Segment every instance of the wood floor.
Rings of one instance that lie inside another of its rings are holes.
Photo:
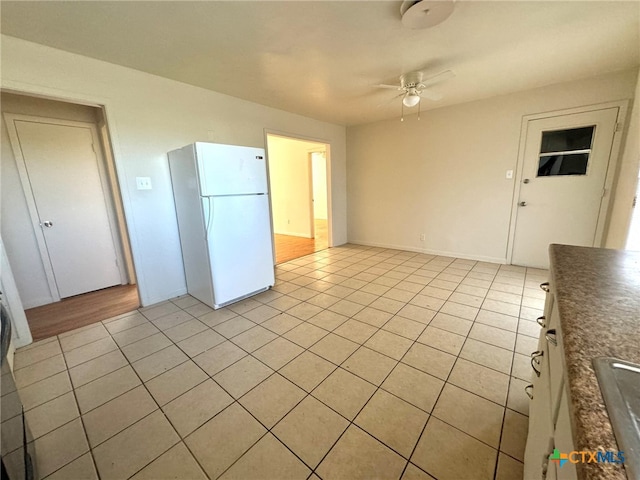
[[[65,299],[51,304],[29,309],[25,311],[34,341],[40,340],[122,314],[137,309],[140,305],[136,285],[124,285],[109,288]],[[276,260],[278,264],[328,248],[328,229],[326,220],[316,220],[315,227],[315,239],[275,234]]]
[[[310,239],[308,238],[294,236],[275,234],[276,265],[290,260],[304,256],[328,248],[328,233],[327,220],[315,220],[315,238]]]
[[[30,309],[25,311],[32,335],[34,341],[40,340],[122,314],[135,310],[140,306],[136,285],[123,285],[108,288],[64,299],[58,302]]]

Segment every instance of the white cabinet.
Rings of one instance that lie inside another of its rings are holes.
[[[552,417],[554,424],[556,423],[561,393],[564,387],[564,369],[562,339],[557,303],[552,306],[547,329],[541,332],[541,337],[544,336],[548,346],[549,366],[550,374],[549,378],[550,384],[550,398],[552,409]]]
[[[524,480],[577,480],[575,465],[567,462],[561,467],[555,462],[549,461],[549,457],[556,448],[563,453],[574,451],[567,398],[564,385],[564,377],[563,356],[558,308],[554,301],[553,291],[547,290],[544,315],[537,320],[541,327],[537,352],[532,352],[531,359],[533,379],[532,385],[527,388],[531,399],[529,421],[529,429],[524,461]]]
[[[542,327],[537,350],[531,354],[532,377],[532,384],[526,388],[531,401],[529,411],[529,429],[525,454],[524,476],[525,480],[535,480],[548,478],[547,474],[548,468],[548,458],[553,449],[553,439],[554,429],[551,405],[551,397],[548,342],[545,336],[547,325],[547,320],[553,307],[554,297],[552,293],[548,291],[545,303],[544,316],[539,318],[538,321]]]
[[[555,424],[554,439],[554,446],[562,453],[569,453],[575,450],[572,436],[568,402],[565,387],[561,388],[561,398],[559,404],[557,420]],[[577,480],[576,466],[573,462],[568,461],[561,467],[557,468],[557,480]]]
[[[551,417],[551,412],[549,398],[549,394],[548,369],[541,374],[542,382],[534,383],[529,413],[529,430],[528,434],[524,460],[524,480],[536,480],[548,478],[547,473],[549,461],[549,456],[553,450],[553,440],[554,428]]]

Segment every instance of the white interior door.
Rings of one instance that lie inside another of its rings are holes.
[[[556,243],[584,246],[599,246],[600,240],[597,234],[599,223],[603,221],[602,203],[618,113],[618,107],[593,111],[531,120],[527,124],[523,169],[519,194],[512,258],[512,264],[542,268],[548,268],[548,245]]]
[[[100,289],[122,283],[99,171],[98,158],[94,149],[94,133],[90,127],[28,121],[15,119],[13,122],[40,224],[37,228],[42,228],[46,247],[59,295],[62,298]]]

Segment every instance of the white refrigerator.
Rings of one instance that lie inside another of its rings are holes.
[[[199,142],[168,153],[188,293],[214,309],[225,306],[268,289],[275,283],[273,250],[265,154],[264,149]]]

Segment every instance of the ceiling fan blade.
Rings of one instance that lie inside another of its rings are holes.
[[[382,103],[377,105],[377,108],[380,108],[385,107],[392,103],[395,100],[405,95],[405,93],[404,92],[397,95],[395,95],[385,102]]]
[[[377,85],[372,85],[375,87],[389,89],[400,90],[403,88],[399,85],[395,85],[381,84],[375,84]]]
[[[420,97],[426,99],[435,101],[439,100],[443,98],[443,95],[437,92],[436,92],[429,90],[424,90],[420,92]]]
[[[440,73],[436,75],[424,79],[421,83],[424,87],[428,87],[447,80],[456,76],[451,70],[447,70]]]

